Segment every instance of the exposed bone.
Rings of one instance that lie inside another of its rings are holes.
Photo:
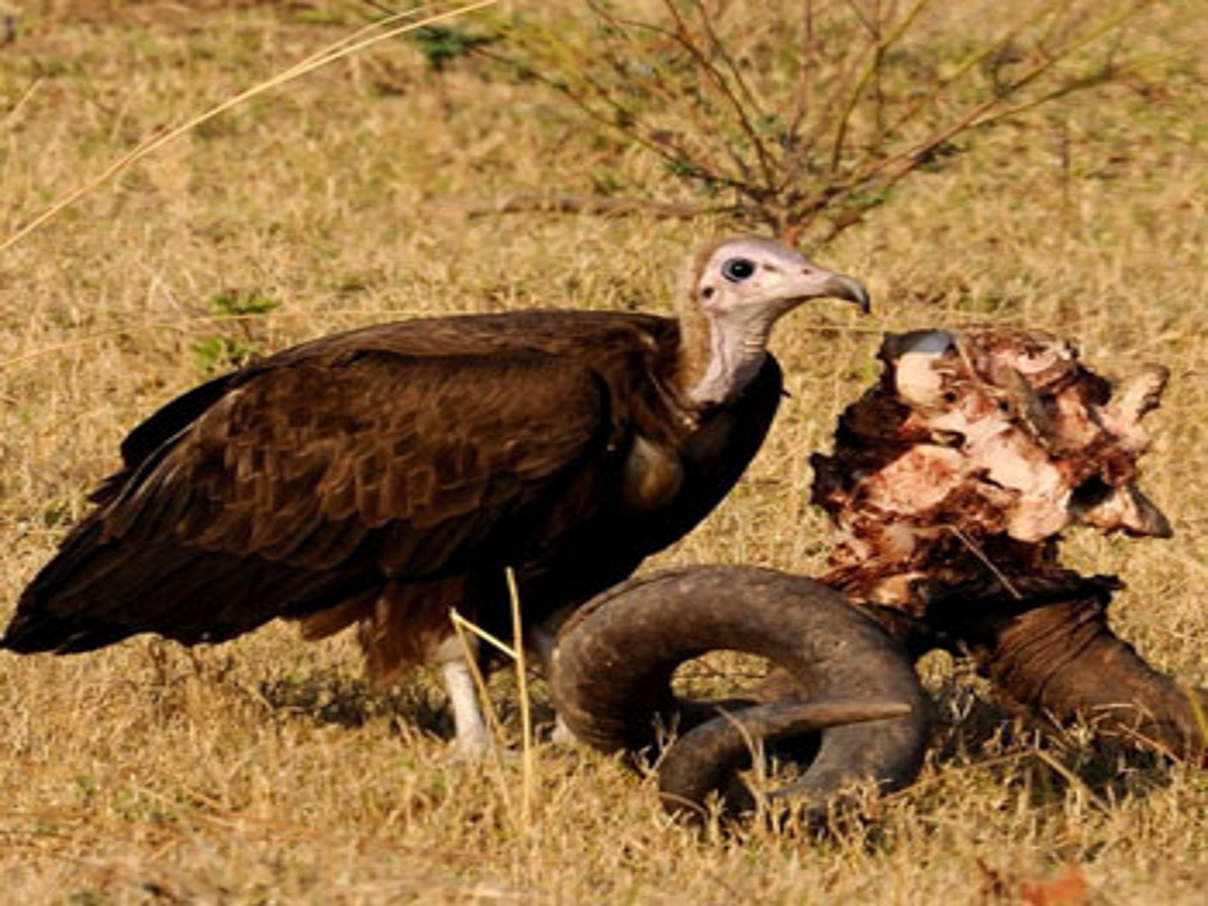
[[[1105,428],[1120,438],[1121,443],[1137,449],[1138,455],[1148,447],[1148,439],[1144,432],[1138,429],[1138,423],[1144,415],[1158,407],[1161,395],[1169,378],[1169,370],[1160,365],[1148,365],[1143,371],[1124,383],[1109,405],[1100,413]]]
[[[1058,535],[1077,525],[1141,536],[1170,537],[1172,528],[1161,510],[1137,485],[1139,459],[1150,447],[1141,419],[1157,406],[1169,373],[1153,364],[1117,388],[1082,364],[1072,344],[1039,330],[976,329],[960,331],[923,331],[886,337],[880,354],[885,366],[880,381],[841,416],[832,455],[815,455],[813,499],[827,510],[841,532],[823,580],[868,606],[916,653],[938,644],[971,650],[1003,702],[1061,724],[1080,714],[1106,735],[1140,738],[1179,754],[1204,751],[1208,729],[1198,717],[1208,693],[1182,689],[1149,666],[1107,627],[1105,612],[1113,584],[1105,578],[1081,579],[1058,564]]]
[[[1137,461],[1150,444],[1139,419],[1156,406],[1165,382],[1165,370],[1152,365],[1111,399],[1111,384],[1082,365],[1072,344],[1045,333],[998,329],[923,331],[887,337],[880,354],[886,366],[880,382],[841,417],[834,454],[811,457],[815,468],[814,501],[825,507],[843,533],[823,580],[858,598],[922,614],[923,602],[910,590],[911,579],[931,579],[941,563],[945,582],[986,574],[985,561],[974,549],[1011,553],[999,567],[1007,574],[1031,574],[1056,561],[1047,544],[1068,528],[1080,524],[1138,535],[1169,536],[1169,522],[1136,485]]]

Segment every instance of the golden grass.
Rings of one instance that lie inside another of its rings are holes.
[[[536,744],[529,814],[521,807],[522,763],[482,770],[448,762],[443,699],[431,677],[415,676],[385,694],[367,690],[350,640],[302,646],[288,626],[271,626],[235,643],[194,652],[144,639],[70,659],[4,657],[0,685],[0,889],[10,902],[104,903],[657,902],[994,902],[982,864],[1008,878],[1054,875],[1065,862],[1080,865],[1096,903],[1201,903],[1208,880],[1208,778],[1201,771],[1070,738],[1043,741],[986,706],[965,667],[935,656],[923,665],[945,719],[920,784],[882,804],[879,823],[819,845],[753,828],[732,840],[668,825],[650,787],[607,758]],[[400,41],[340,62],[226,113],[152,154],[0,254],[0,598],[12,603],[83,505],[83,493],[114,466],[116,443],[144,414],[203,376],[196,345],[217,337],[266,350],[346,327],[407,315],[545,305],[663,310],[682,255],[709,225],[532,215],[466,220],[446,200],[536,187],[584,191],[609,172],[659,195],[667,179],[653,164],[589,132],[540,92],[458,66],[438,78]],[[1208,682],[1200,641],[1208,627],[1198,592],[1208,574],[1208,520],[1203,514],[1208,364],[1203,328],[1208,181],[1204,64],[1191,61],[974,137],[975,151],[911,182],[892,203],[817,257],[869,281],[878,313],[867,322],[825,304],[793,315],[774,339],[793,395],[748,477],[704,526],[657,562],[752,562],[817,573],[827,548],[825,523],[808,504],[808,451],[825,446],[836,412],[872,378],[880,331],[989,320],[1057,330],[1076,339],[1093,365],[1115,375],[1149,359],[1174,370],[1145,482],[1177,528],[1170,543],[1072,536],[1064,549],[1078,568],[1119,573],[1130,585],[1114,607],[1114,624],[1153,662],[1196,684]],[[26,32],[0,52],[0,235],[8,235],[147,138],[279,72],[358,27],[361,7],[351,3],[186,5],[55,0],[24,4]],[[1130,39],[1153,49],[1208,39],[1197,0],[1168,0]],[[219,319],[210,299],[222,290],[280,301],[271,313],[242,320]],[[511,671],[493,680],[493,693],[511,743],[522,735]],[[978,0],[959,0],[954,16],[977,14]]]

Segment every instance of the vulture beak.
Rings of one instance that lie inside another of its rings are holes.
[[[861,314],[868,315],[871,310],[871,301],[867,289],[855,278],[846,275],[831,273],[823,283],[820,291],[815,294],[819,297],[828,297],[846,300],[854,303],[859,307]]]
[[[870,296],[864,285],[851,276],[837,273],[816,265],[802,258],[800,269],[791,271],[784,276],[788,285],[789,295],[799,301],[816,298],[837,298],[855,303],[860,309],[862,314],[868,314],[870,310]]]

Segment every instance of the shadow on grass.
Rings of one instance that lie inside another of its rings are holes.
[[[376,689],[363,679],[350,677],[335,669],[324,668],[306,674],[286,676],[260,682],[257,691],[263,704],[283,716],[303,718],[318,724],[356,728],[382,718],[405,722],[418,730],[441,736],[452,735],[452,722],[446,711],[443,696],[434,696],[425,685],[415,681],[402,683],[383,689]]]
[[[351,677],[336,669],[325,668],[303,675],[289,676],[261,682],[258,689],[259,697],[264,704],[279,714],[306,719],[318,724],[357,728],[379,719],[389,719],[393,730],[401,732],[403,727],[451,740],[455,734],[453,720],[445,695],[415,675],[384,689],[377,689],[363,679]],[[520,711],[512,683],[492,682],[492,703],[504,727],[519,732]],[[544,693],[544,684],[536,683],[531,706],[533,721],[541,736],[553,727],[555,713]]]
[[[939,770],[973,768],[984,765],[1004,787],[1025,789],[1032,805],[1038,807],[1060,803],[1075,789],[1090,796],[1100,806],[1148,796],[1172,784],[1173,759],[1151,749],[1142,748],[1126,740],[1097,737],[1088,725],[1082,724],[1060,730],[1017,715],[972,690],[948,687],[936,695],[938,718],[930,757]]]

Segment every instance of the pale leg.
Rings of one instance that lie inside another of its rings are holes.
[[[567,612],[559,612],[552,618],[531,628],[527,634],[528,646],[540,659],[544,675],[548,678],[552,675],[551,669],[555,638],[558,629],[565,620]],[[555,713],[555,725],[550,737],[550,741],[560,746],[569,747],[576,745],[577,740],[560,713]]]
[[[463,659],[445,661],[440,668],[453,713],[455,729],[455,753],[458,758],[471,759],[479,758],[487,753],[490,747],[489,734],[477,700],[477,692],[471,670]]]

